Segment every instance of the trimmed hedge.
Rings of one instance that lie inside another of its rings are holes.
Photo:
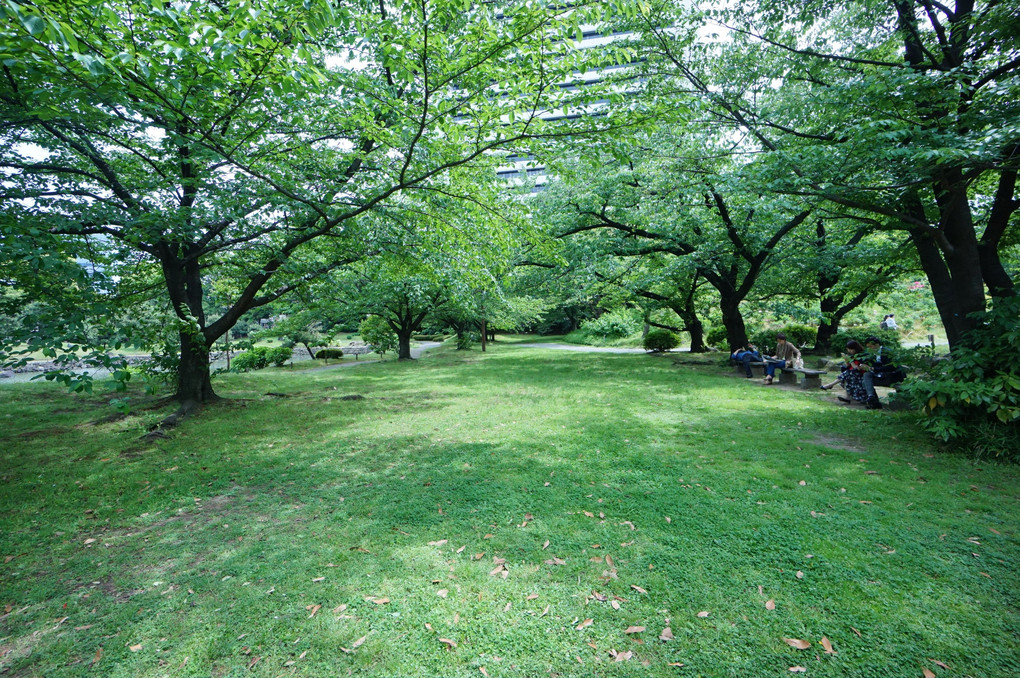
[[[342,350],[337,348],[323,348],[316,353],[315,358],[321,360],[326,360],[333,359],[338,360],[342,358],[344,354]]]
[[[650,331],[645,337],[643,344],[646,351],[655,352],[664,352],[673,349],[680,345],[680,338],[675,334],[667,330],[658,329]]]
[[[243,372],[267,368],[270,364],[279,367],[291,359],[293,352],[291,348],[283,347],[269,348],[258,346],[238,355],[232,360],[232,371]]]

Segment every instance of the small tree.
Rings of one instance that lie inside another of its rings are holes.
[[[397,335],[384,319],[375,315],[370,315],[360,323],[359,332],[363,340],[372,346],[374,352],[383,356],[387,351],[393,351],[397,349]]]

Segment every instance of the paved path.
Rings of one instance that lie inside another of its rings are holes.
[[[642,348],[624,348],[602,347],[584,346],[556,343],[521,343],[512,345],[517,346],[535,348],[540,348],[581,352],[626,354],[624,353],[646,353],[647,351]]]
[[[379,358],[361,361],[357,360],[353,362],[342,362],[331,365],[327,365],[311,368],[304,371],[315,371],[340,368],[352,367],[360,365],[365,365],[380,362]],[[441,346],[441,342],[423,342],[411,348],[411,354],[413,359],[419,359],[425,351]]]

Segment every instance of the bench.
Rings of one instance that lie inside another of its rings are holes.
[[[363,344],[352,344],[341,348],[341,349],[345,355],[355,355],[357,361],[359,356],[362,354],[367,354],[372,352],[373,348],[371,345]]]
[[[811,389],[820,388],[821,384],[821,375],[828,372],[825,370],[788,367],[777,369],[780,384],[785,384],[798,385],[798,379],[797,374],[799,373],[804,375],[803,383],[801,384],[804,389]],[[750,363],[752,372],[764,376],[766,363],[756,361]],[[745,375],[743,363],[738,362],[734,362],[734,369],[737,374]]]

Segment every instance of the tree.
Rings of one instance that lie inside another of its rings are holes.
[[[695,93],[713,123],[747,136],[776,160],[769,192],[821,198],[839,206],[868,213],[874,228],[906,231],[930,283],[951,345],[961,342],[985,304],[986,294],[996,297],[1014,295],[1014,282],[1002,258],[1018,242],[1016,180],[1020,157],[1020,82],[1015,7],[1010,3],[963,0],[946,4],[921,0],[859,0],[847,3],[812,2],[771,2],[737,3],[707,14],[729,39],[711,42],[690,40],[691,33],[661,26],[692,25],[690,15],[678,16],[674,3],[660,3],[661,13],[650,15],[646,28],[653,57],[647,66],[669,81]]]
[[[557,87],[586,69],[586,56],[571,50],[575,29],[617,3],[578,2],[564,8],[523,1],[467,6],[459,0],[396,4],[285,0],[253,7],[242,0],[197,0],[182,7],[154,0],[8,4],[0,6],[0,99],[5,107],[0,134],[0,166],[4,172],[0,223],[7,262],[41,251],[79,258],[96,249],[104,252],[107,280],[136,280],[126,273],[142,268],[154,274],[163,289],[147,291],[167,302],[176,317],[179,340],[178,400],[183,414],[216,397],[209,377],[209,348],[249,310],[269,304],[318,277],[377,252],[390,235],[365,217],[412,192],[434,192],[456,200],[473,199],[467,184],[485,170],[489,151],[569,134],[581,135],[617,124],[608,117],[543,121],[543,111],[585,105],[598,91]],[[231,293],[223,312],[210,314],[205,285],[213,279]],[[61,349],[66,333],[56,332],[48,350]]]

